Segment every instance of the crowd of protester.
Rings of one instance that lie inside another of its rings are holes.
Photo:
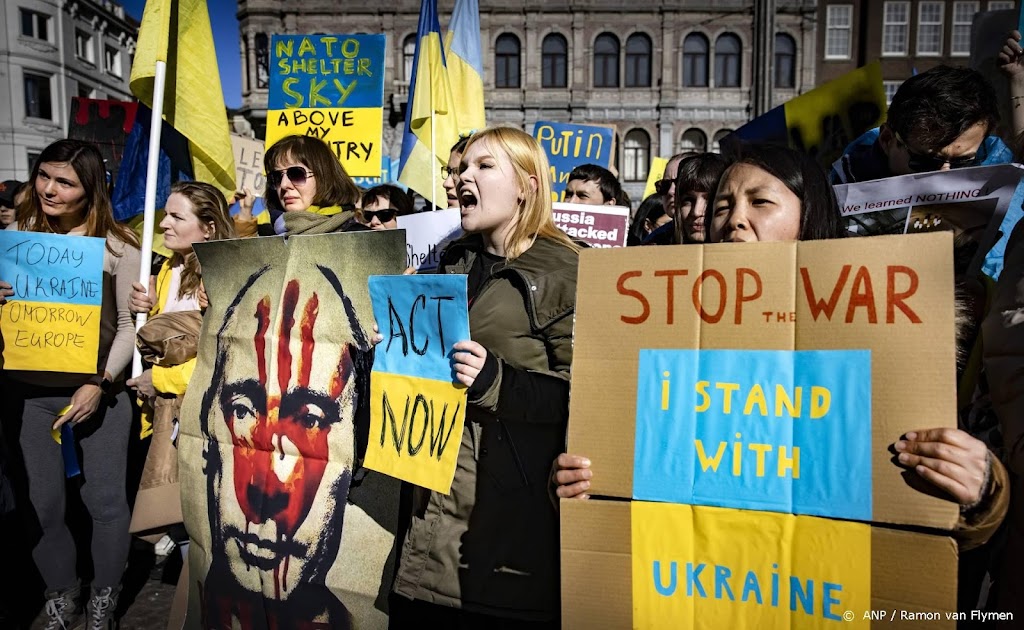
[[[222,192],[200,181],[174,184],[159,226],[171,257],[155,261],[151,286],[136,283],[141,258],[137,236],[113,218],[102,158],[94,145],[72,140],[57,141],[42,152],[27,182],[0,183],[0,223],[8,229],[105,238],[103,302],[96,374],[3,371],[3,435],[0,441],[0,510],[7,536],[23,536],[45,585],[46,628],[71,628],[83,612],[92,628],[113,627],[131,533],[173,532],[172,541],[183,546],[175,455],[169,439],[153,440],[132,515],[126,493],[126,456],[134,406],[141,408],[144,428],[155,437],[170,434],[194,366],[203,314],[208,302],[193,244],[217,239],[395,229],[400,217],[414,213],[414,196],[391,184],[360,190],[323,141],[290,135],[266,151],[266,212],[253,216],[254,193],[237,191],[238,213],[232,216]],[[554,225],[547,157],[533,138],[516,128],[491,127],[458,141],[443,172],[448,208],[460,208],[464,236],[443,250],[439,272],[467,274],[472,338],[457,342],[452,360],[457,379],[468,388],[467,422],[449,495],[410,487],[412,512],[405,531],[390,603],[391,626],[558,628],[560,621],[558,498],[586,500],[591,482],[602,474],[582,453],[565,453],[578,256],[582,247]],[[832,185],[923,172],[1011,162],[1020,159],[1019,137],[1000,139],[996,93],[974,70],[941,66],[909,78],[895,93],[885,123],[854,141],[830,171],[792,148],[744,144],[727,156],[695,152],[671,156],[653,195],[639,202],[626,245],[647,246],[833,239],[847,236]],[[1024,558],[1024,423],[1021,419],[1024,291],[1024,227],[1012,233],[999,286],[957,268],[958,295],[972,295],[983,307],[970,309],[958,340],[964,357],[983,347],[985,362],[956,365],[967,403],[958,410],[957,428],[934,428],[937,418],[920,418],[921,428],[892,444],[901,466],[914,471],[961,510],[954,534],[961,548],[959,609],[989,607],[1024,617],[1024,581],[1015,574]],[[80,493],[88,513],[93,574],[87,588],[76,568],[76,539],[65,520],[67,501],[60,447],[50,435],[63,424],[72,425],[90,476]],[[564,201],[577,204],[631,205],[616,174],[598,165],[583,165],[570,173]],[[1024,80],[1019,33],[1012,33],[1001,55],[1002,68],[1011,79],[1014,133],[1024,132]],[[131,352],[138,345],[148,367],[129,379]],[[0,274],[0,305],[14,293],[9,279]],[[145,313],[150,318],[136,335],[132,315]]]

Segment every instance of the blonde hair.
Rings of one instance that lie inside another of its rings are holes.
[[[501,150],[509,158],[514,170],[517,187],[523,196],[516,222],[507,237],[504,254],[509,261],[517,258],[530,248],[538,238],[546,238],[575,252],[580,252],[580,246],[554,224],[551,198],[550,167],[545,153],[533,137],[518,128],[502,126],[487,128],[472,135],[466,145],[463,154],[468,153],[471,146],[484,141],[492,151]],[[531,182],[531,177],[536,177],[537,183],[535,188]]]
[[[228,205],[223,195],[216,187],[204,182],[182,181],[171,185],[170,194],[179,194],[189,202],[193,213],[204,227],[213,226],[209,241],[236,238],[234,225],[229,213]],[[191,251],[185,255],[175,252],[171,260],[171,266],[183,263],[178,298],[180,299],[197,294],[201,281],[201,270],[195,253]]]

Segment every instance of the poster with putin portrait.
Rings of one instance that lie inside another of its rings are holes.
[[[196,246],[210,305],[205,313],[197,366],[182,406],[178,441],[184,520],[190,536],[187,628],[386,628],[387,597],[395,562],[399,481],[362,468],[369,425],[369,383],[373,318],[366,278],[374,274],[400,274],[405,267],[405,241],[401,230],[221,241]]]

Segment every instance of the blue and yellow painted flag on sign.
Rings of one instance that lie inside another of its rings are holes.
[[[266,144],[268,148],[282,138],[291,135],[311,136],[323,140],[334,153],[350,176],[379,177],[382,159],[383,95],[386,39],[384,35],[318,34],[314,35],[273,35],[271,39],[271,61],[267,119]]]
[[[152,108],[157,61],[164,61],[168,65],[163,108],[163,118],[189,140],[195,180],[216,184],[229,199],[235,188],[234,158],[207,6],[205,0],[147,0],[130,79],[131,92],[142,102]]]
[[[409,91],[399,171],[399,182],[411,188],[437,207],[447,207],[447,199],[443,186],[442,167],[446,166],[451,148],[459,138],[454,102],[441,40],[436,0],[423,0],[420,13],[416,48]]]
[[[5,280],[11,283],[14,293],[0,309],[0,335],[2,339],[2,369],[7,370],[50,371],[91,374],[97,372],[102,297],[105,239],[34,232],[0,230],[0,264]]]
[[[456,118],[460,135],[467,135],[485,126],[485,114],[482,53],[481,54],[479,8],[478,0],[456,0],[449,26],[445,39],[445,57],[452,93],[460,96],[455,102]]]
[[[368,279],[375,320],[384,340],[376,346],[370,381],[371,398],[370,431],[364,464],[369,468],[444,494],[449,492],[454,476],[464,427],[467,396],[465,387],[456,382],[451,359],[453,343],[470,339],[466,275],[429,275],[372,276]]]

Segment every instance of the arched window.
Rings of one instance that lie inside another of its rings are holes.
[[[721,153],[721,148],[720,144],[722,139],[731,134],[733,130],[729,129],[722,129],[715,133],[713,137],[711,152],[716,153]]]
[[[545,37],[542,44],[542,88],[567,88],[567,59],[568,45],[565,37],[554,32]]]
[[[404,79],[406,83],[410,83],[412,78],[416,47],[416,34],[411,34],[405,38],[403,45],[403,57]]]
[[[507,33],[499,36],[496,41],[495,48],[495,87],[500,88],[518,88],[520,84],[520,41],[515,35]]]
[[[796,82],[796,44],[794,39],[787,34],[777,33],[775,37],[774,70],[775,77],[774,79],[776,88],[794,89]]]
[[[741,42],[737,36],[729,32],[718,37],[715,46],[715,87],[740,87],[741,58]]]
[[[693,33],[684,38],[683,51],[683,87],[708,87],[708,72],[709,44],[708,40],[703,34]]]
[[[643,181],[647,180],[650,160],[650,137],[643,129],[635,129],[628,132],[625,137],[624,148],[624,162],[623,177],[624,181]]]
[[[688,152],[690,151],[702,153],[706,151],[707,144],[707,140],[706,136],[702,130],[696,128],[692,128],[687,130],[682,134],[680,142],[680,152]]]
[[[609,33],[603,33],[596,38],[594,45],[594,88],[619,88],[619,41],[615,36]]]
[[[269,51],[268,36],[263,33],[257,33],[254,37],[256,73],[256,85],[257,89],[268,89],[269,85]]]
[[[651,87],[652,44],[650,39],[647,35],[640,33],[635,33],[627,39],[625,50],[625,87]]]

